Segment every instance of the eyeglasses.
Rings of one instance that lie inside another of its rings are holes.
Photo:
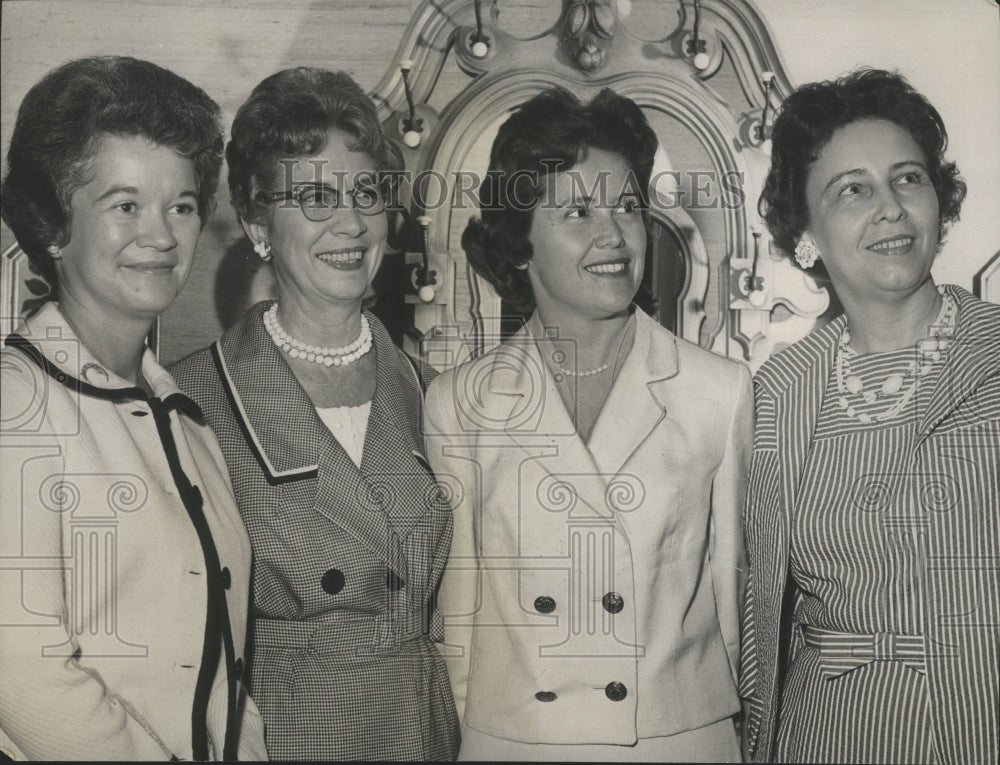
[[[346,207],[345,197],[351,197],[353,209],[362,215],[370,216],[382,213],[386,208],[386,199],[391,192],[392,184],[389,178],[378,180],[373,178],[359,182],[345,193],[324,184],[299,185],[291,190],[260,192],[256,197],[258,201],[267,202],[294,201],[308,220],[318,222],[329,220],[338,211]]]

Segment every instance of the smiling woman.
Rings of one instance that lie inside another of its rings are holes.
[[[425,424],[430,458],[439,477],[448,477],[455,514],[455,539],[440,593],[453,651],[449,673],[462,721],[462,760],[738,761],[736,667],[744,567],[740,510],[749,455],[751,420],[749,371],[675,336],[634,306],[646,252],[646,203],[657,137],[636,103],[605,89],[587,105],[559,87],[528,100],[502,125],[492,147],[489,171],[480,192],[482,219],[471,221],[462,239],[472,265],[506,300],[529,317],[520,331],[492,352],[439,376],[429,388]]]
[[[240,683],[250,568],[250,544],[240,520],[219,447],[192,400],[183,395],[143,342],[155,320],[173,301],[188,276],[199,234],[210,212],[221,164],[222,140],[218,106],[196,86],[151,63],[128,58],[106,57],[74,60],[49,73],[24,98],[12,136],[2,194],[3,215],[34,265],[56,285],[56,302],[47,303],[8,338],[2,354],[2,401],[0,526],[26,561],[22,572],[8,570],[0,580],[0,750],[32,759],[257,759],[266,757],[261,719]]]
[[[772,163],[760,204],[777,243],[805,269],[824,265],[845,314],[766,362],[755,379],[757,425],[746,515],[750,581],[745,613],[741,692],[747,702],[746,748],[753,760],[766,762],[997,762],[1000,631],[995,566],[975,564],[1000,556],[1000,310],[953,285],[935,286],[930,271],[946,226],[957,218],[966,187],[945,155],[947,133],[938,112],[898,74],[864,69],[839,80],[806,84],[788,97],[774,126]]]
[[[197,400],[220,439],[255,553],[253,655],[249,667],[252,691],[265,719],[269,755],[279,759],[368,760],[453,759],[458,747],[458,728],[446,670],[436,644],[444,637],[434,598],[451,538],[451,513],[437,490],[424,453],[420,424],[423,390],[414,365],[393,343],[380,321],[361,308],[383,255],[387,237],[386,186],[378,181],[398,160],[379,126],[374,104],[347,74],[298,67],[278,72],[260,83],[237,113],[227,151],[231,195],[244,231],[274,271],[278,300],[257,304],[213,345],[171,368],[182,387]]]

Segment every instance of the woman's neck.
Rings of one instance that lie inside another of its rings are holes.
[[[556,328],[558,341],[572,343],[571,353],[567,354],[567,362],[571,364],[574,357],[577,369],[583,371],[595,368],[605,364],[614,364],[626,332],[631,314],[628,310],[616,315],[598,319],[583,317],[578,314],[564,315],[559,312],[538,308],[538,318],[544,328]]]
[[[124,316],[113,317],[97,313],[65,292],[59,298],[59,310],[82,344],[100,363],[119,377],[133,384],[142,385],[140,371],[142,358],[146,348],[145,342],[154,321]]]
[[[322,347],[341,347],[356,341],[361,331],[361,301],[345,301],[325,300],[319,305],[309,302],[296,292],[278,289],[278,320],[283,330],[293,338],[301,342]]]
[[[847,294],[841,299],[850,330],[852,348],[859,353],[875,353],[892,351],[912,346],[927,335],[942,307],[942,298],[932,281],[929,279],[914,292],[889,302],[882,296],[869,300],[862,296]]]

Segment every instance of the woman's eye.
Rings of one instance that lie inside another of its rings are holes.
[[[900,176],[897,182],[906,184],[913,183],[923,183],[923,175],[917,171],[911,171]]]
[[[182,202],[174,205],[172,209],[176,213],[180,215],[186,216],[197,212],[197,208],[194,204],[187,202]]]
[[[839,196],[844,197],[854,196],[862,192],[863,188],[860,184],[855,183],[851,183],[844,186],[839,192]]]
[[[336,208],[339,206],[340,196],[336,190],[323,187],[304,190],[301,195],[301,201],[303,205],[318,208]]]
[[[138,207],[135,202],[128,201],[126,202],[121,202],[115,205],[115,209],[127,215],[133,214],[137,211]]]
[[[632,214],[640,212],[641,208],[639,201],[633,198],[622,200],[618,205],[617,210],[628,214]]]
[[[584,218],[589,215],[589,211],[586,207],[582,206],[577,206],[570,209],[567,213],[566,217],[571,218]]]

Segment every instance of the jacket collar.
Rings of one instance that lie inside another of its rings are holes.
[[[143,389],[119,376],[100,362],[79,339],[55,302],[46,303],[13,334],[6,339],[7,346],[18,348],[53,379],[74,390],[93,398],[116,401],[135,400],[146,401],[151,398]],[[156,398],[196,419],[202,419],[201,410],[195,402],[180,391],[172,377],[158,362],[153,351],[146,347],[141,360],[141,372]]]
[[[610,481],[627,468],[628,460],[663,419],[670,404],[670,386],[679,369],[676,339],[640,310],[635,310],[636,327],[633,345],[604,406],[588,445],[579,436],[534,338],[544,336],[544,329],[535,313],[523,328],[493,352],[487,387],[494,398],[492,403],[483,402],[485,414],[491,422],[501,426],[506,435],[535,458],[536,463],[556,480],[571,476],[575,495],[605,519],[611,516],[607,495]],[[630,427],[622,427],[620,414],[627,413]]]
[[[213,347],[213,357],[236,419],[269,482],[276,483],[318,477],[314,505],[316,510],[352,532],[378,554],[386,556],[391,532],[403,537],[425,511],[424,503],[402,493],[424,493],[416,488],[415,476],[429,474],[415,418],[407,414],[420,409],[420,392],[416,379],[411,387],[403,383],[397,350],[385,329],[373,315],[368,315],[376,358],[376,388],[369,415],[360,470],[321,421],[314,406],[265,330],[261,317],[273,301],[266,301],[251,308]]]

